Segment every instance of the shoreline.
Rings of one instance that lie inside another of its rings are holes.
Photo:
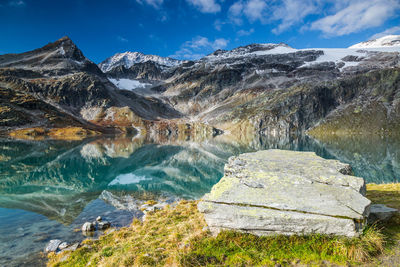
[[[168,206],[163,210],[150,212],[144,223],[135,219],[131,226],[121,228],[110,233],[106,233],[97,240],[87,240],[82,242],[83,246],[74,252],[50,253],[48,266],[78,266],[103,264],[107,265],[118,262],[122,265],[128,263],[135,266],[144,265],[166,265],[171,264],[184,265],[199,257],[199,249],[206,254],[211,252],[203,251],[204,242],[210,245],[214,242],[222,242],[224,238],[238,240],[238,236],[249,239],[251,235],[243,233],[228,232],[220,234],[216,237],[211,236],[201,215],[197,210],[197,201],[182,201],[174,208]],[[374,264],[378,261],[392,262],[400,259],[395,257],[391,258],[389,254],[400,249],[400,217],[398,213],[388,223],[378,224],[383,229],[375,232],[376,229],[371,230],[370,236],[383,234],[382,248],[371,251],[371,255],[361,257],[354,255],[330,255],[329,253],[318,258],[314,255],[304,255],[301,259],[289,258],[285,259],[284,255],[270,259],[263,259],[267,265],[279,263],[283,265],[316,264],[328,261],[333,264],[343,264],[347,262],[369,264]],[[400,205],[400,184],[367,184],[367,196],[375,203],[381,203],[399,209]],[[237,264],[242,263],[252,264],[261,263],[257,257],[237,252],[229,260],[235,260]],[[330,238],[319,235],[315,237],[311,235],[312,239],[326,242],[353,242],[356,249],[364,241],[362,236],[361,241],[357,243],[357,239]],[[297,245],[307,246],[310,241],[306,235],[305,240],[295,240]],[[280,239],[284,244],[291,238],[276,236],[268,239]],[[135,247],[128,245],[134,239]],[[202,263],[210,264],[213,262],[206,261]],[[162,229],[166,234],[159,233]],[[274,249],[275,254],[280,249]],[[222,263],[227,264],[227,258]],[[289,257],[294,256],[289,253]]]

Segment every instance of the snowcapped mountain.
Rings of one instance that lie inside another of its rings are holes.
[[[204,63],[214,65],[224,66],[229,68],[231,65],[246,64],[253,60],[265,60],[271,62],[276,58],[279,63],[288,62],[293,62],[298,61],[296,68],[303,68],[318,64],[325,64],[331,62],[341,71],[348,67],[353,67],[358,65],[364,61],[368,61],[379,52],[400,52],[400,36],[391,35],[383,37],[377,40],[369,41],[354,45],[348,48],[309,48],[299,49],[293,48],[284,43],[277,43],[253,44],[236,48],[232,50],[218,50],[211,54],[195,62],[195,65]],[[359,50],[362,46],[364,50]],[[377,60],[373,59],[374,63]]]
[[[351,46],[348,48],[368,48],[387,47],[400,47],[400,35],[388,35],[380,38],[362,42]]]
[[[201,59],[201,61],[214,60],[229,58],[233,58],[249,56],[257,56],[271,54],[287,53],[296,52],[297,50],[291,47],[284,43],[275,44],[273,43],[267,43],[263,44],[252,44],[244,46],[239,47],[232,50],[218,50],[211,54]]]
[[[167,57],[163,57],[155,55],[146,55],[142,53],[138,52],[126,52],[124,53],[118,53],[113,56],[108,58],[99,64],[100,69],[104,72],[107,72],[118,66],[123,66],[128,69],[133,65],[138,63],[151,62],[157,63],[157,64],[169,67],[175,67],[183,63],[184,61],[179,60]]]

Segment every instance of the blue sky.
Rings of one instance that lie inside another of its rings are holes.
[[[400,34],[400,0],[243,0],[74,0],[0,0],[0,54],[22,52],[34,49],[67,35],[74,41],[87,57],[97,63],[118,52],[133,51],[185,59],[196,59],[217,49],[229,49],[252,43],[275,43],[284,42],[295,48],[324,47],[347,47],[355,43],[387,34]]]

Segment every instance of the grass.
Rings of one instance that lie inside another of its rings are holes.
[[[394,184],[367,184],[367,196],[373,203],[377,203],[384,204],[390,207],[400,210],[400,183]],[[382,226],[382,233],[385,237],[386,245],[384,251],[384,255],[390,255],[395,253],[398,255],[400,255],[400,217],[399,213],[389,221]],[[399,256],[398,260],[400,263],[400,256]]]
[[[163,210],[148,214],[145,222],[134,221],[130,227],[123,228],[103,236],[98,240],[86,240],[83,247],[74,252],[64,252],[58,255],[50,254],[48,265],[53,266],[219,266],[223,265],[232,266],[272,266],[278,263],[284,266],[299,264],[308,264],[312,265],[331,264],[344,265],[376,262],[379,257],[390,254],[393,249],[399,248],[400,232],[400,223],[399,216],[394,217],[391,221],[385,224],[367,226],[360,238],[353,238],[337,237],[317,234],[304,236],[270,236],[260,237],[249,234],[229,231],[224,231],[214,238],[205,228],[206,224],[202,216],[197,210],[197,201],[182,201],[175,207],[168,206]],[[367,195],[373,202],[386,204],[395,208],[400,208],[400,184],[382,185],[372,185],[367,186]]]
[[[81,127],[73,127],[55,128],[47,129],[39,127],[34,128],[26,128],[14,130],[9,133],[10,136],[17,139],[38,140],[42,140],[47,136],[53,139],[70,140],[81,140],[89,136],[93,136],[101,133],[91,130],[85,129]]]

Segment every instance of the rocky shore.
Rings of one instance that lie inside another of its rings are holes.
[[[49,266],[83,266],[89,264],[111,265],[117,263],[121,266],[164,265],[235,265],[239,264],[260,265],[283,265],[298,266],[304,264],[333,264],[377,262],[385,257],[386,243],[389,237],[398,244],[390,249],[398,249],[400,245],[399,211],[400,204],[400,185],[366,185],[362,178],[351,176],[351,167],[335,160],[326,160],[318,157],[313,153],[272,150],[244,154],[231,158],[225,168],[225,175],[201,201],[182,201],[175,205],[161,205],[154,202],[150,202],[141,206],[145,215],[143,221],[135,220],[131,226],[107,232],[97,240],[87,240],[69,250],[59,239],[49,244]],[[86,222],[82,230],[94,230],[93,223]],[[390,258],[391,263],[400,259]],[[378,230],[376,224],[382,229]]]

